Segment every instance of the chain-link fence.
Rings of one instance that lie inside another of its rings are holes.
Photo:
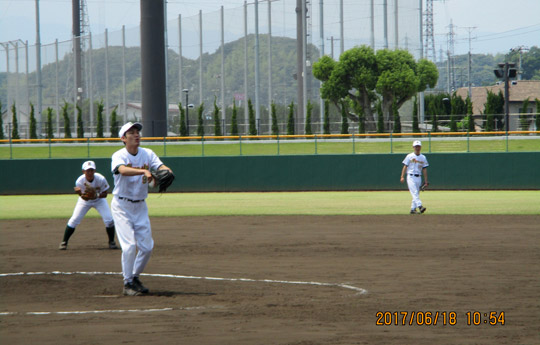
[[[260,133],[270,133],[271,119],[265,114],[271,101],[283,105],[296,102],[296,1],[275,0],[258,2],[259,85],[255,85],[255,5],[251,3],[244,6],[186,17],[167,12],[167,98],[171,109],[166,117],[171,133],[178,116],[177,103],[202,105],[211,110],[214,100],[221,109],[229,108],[234,100],[243,109],[238,115],[239,131],[247,130],[248,116],[246,103],[249,98],[255,103],[256,94],[262,111],[256,113]],[[81,87],[76,87],[77,64],[73,52],[75,40],[47,42],[41,46],[42,76],[42,108],[37,110],[38,92],[36,65],[36,46],[20,40],[2,43],[5,60],[0,59],[0,100],[3,105],[3,124],[12,123],[14,104],[22,136],[29,131],[24,129],[25,124],[30,122],[31,102],[35,108],[39,137],[46,137],[47,108],[52,108],[52,123],[55,137],[61,137],[65,116],[69,119],[72,132],[76,133],[77,111],[73,104],[79,101],[82,119],[88,136],[95,136],[98,104],[102,102],[104,127],[110,128],[112,111],[116,110],[119,122],[141,119],[140,105],[141,95],[140,27],[134,27],[116,31],[107,31],[81,37]],[[343,11],[340,17],[340,0],[325,0],[322,12],[319,1],[307,1],[306,33],[307,37],[307,98],[318,103],[320,82],[311,76],[311,65],[324,53],[337,59],[341,51],[363,44],[371,45],[376,49],[397,46],[408,50],[417,58],[420,50],[419,25],[420,12],[418,0],[343,2]],[[383,4],[387,4],[387,30],[384,30],[384,9]],[[322,126],[314,125],[313,132],[322,132]],[[373,32],[370,26],[373,3]],[[221,118],[226,120],[227,115],[222,109]],[[63,107],[68,108],[68,114],[63,114]],[[317,120],[322,121],[319,111]]]

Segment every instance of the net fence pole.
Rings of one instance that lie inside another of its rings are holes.
[[[199,104],[200,106],[203,102],[203,23],[202,10],[199,10],[199,64]]]
[[[224,35],[224,6],[221,6],[221,75],[220,79],[221,83],[221,119],[223,120],[222,133],[220,134],[224,135],[226,134],[225,117],[226,117],[225,106],[225,55],[224,46],[225,42]]]
[[[105,29],[105,84],[105,118],[106,116],[105,123],[105,128],[110,129],[110,118],[109,111],[110,107],[109,102],[109,54],[108,33],[108,29]]]
[[[58,39],[56,39],[55,42],[55,101],[56,121],[57,137],[60,137],[60,116],[59,95],[59,62],[58,43]]]

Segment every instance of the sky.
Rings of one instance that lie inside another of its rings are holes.
[[[534,0],[445,0],[434,0],[434,15],[436,50],[438,56],[440,48],[446,51],[446,41],[450,23],[456,26],[454,30],[456,37],[455,54],[464,54],[469,50],[468,28],[471,28],[471,49],[473,53],[507,53],[512,47],[540,45],[540,0]],[[122,25],[136,30],[140,22],[140,0],[86,0],[92,33],[103,33],[106,27],[109,31],[121,30]],[[0,0],[0,43],[19,39],[33,45],[36,40],[35,17],[35,0]],[[71,0],[40,0],[41,43],[46,44],[53,43],[55,39],[62,41],[71,39]],[[167,15],[169,20],[176,19],[181,12],[183,19],[198,15],[199,9],[204,13],[219,11],[220,6],[240,15],[236,29],[240,29],[243,0],[168,0],[167,5]],[[369,37],[367,14],[356,14],[361,3],[363,9],[368,8],[370,0],[343,0],[346,14],[346,31],[351,32],[358,31],[352,27],[359,24],[358,30],[368,30],[364,38]],[[282,30],[285,35],[294,36],[294,13],[282,14],[281,11],[291,12],[296,0],[276,0],[273,4],[272,15],[276,17],[283,16],[283,21],[288,28]],[[324,0],[325,8],[325,32],[339,37],[339,30],[336,26],[338,0]],[[400,21],[412,21],[411,25],[416,25],[417,0],[397,0],[399,13],[405,16]],[[379,14],[382,0],[375,0]],[[314,11],[313,23],[317,26],[318,17]],[[312,0],[313,6],[318,8],[320,0]],[[280,35],[280,28],[274,28],[273,34]],[[260,7],[267,6],[266,1],[259,1]],[[314,32],[314,45],[319,38]],[[352,40],[346,46],[354,45],[356,41]],[[379,20],[376,32],[381,31]],[[0,70],[6,70],[2,65],[0,58]],[[388,0],[388,4],[393,4],[395,0]],[[226,30],[234,30],[231,24]]]

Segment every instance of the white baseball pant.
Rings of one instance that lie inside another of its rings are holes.
[[[416,176],[408,173],[407,176],[407,182],[409,190],[412,196],[411,210],[415,210],[417,208],[422,206],[422,202],[419,197],[420,187],[421,187],[422,179],[421,175]]]
[[[134,277],[138,277],[143,271],[149,260],[153,250],[154,242],[152,237],[150,221],[148,214],[148,209],[145,201],[135,203],[127,200],[120,200],[115,196],[111,203],[111,207],[115,225],[117,238],[122,249],[122,267],[124,282],[127,283],[132,281]]]
[[[114,222],[106,198],[101,198],[94,200],[86,201],[79,197],[71,218],[68,221],[67,225],[72,228],[76,228],[81,222],[89,210],[93,207],[99,212],[106,227],[107,228],[114,226]]]

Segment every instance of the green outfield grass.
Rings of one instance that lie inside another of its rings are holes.
[[[203,156],[272,155],[328,154],[397,153],[411,152],[411,142],[392,141],[368,142],[362,139],[355,139],[355,141],[329,142],[322,140],[308,142],[288,143],[258,143],[253,141],[217,144],[211,141],[200,144],[185,144],[171,143],[152,145],[146,145],[154,150],[160,156]],[[10,147],[7,143],[0,145],[0,159],[26,159],[55,158],[105,158],[109,157],[122,146],[118,142],[109,146],[94,145],[74,146],[66,143],[60,146],[38,146],[31,144],[13,146],[10,154]],[[506,152],[506,140],[458,140],[440,141],[423,139],[423,152]],[[540,151],[540,138],[534,137],[530,139],[508,139],[508,152],[523,152]]]
[[[150,194],[148,201],[151,216],[199,216],[260,215],[391,215],[408,213],[411,199],[410,194],[406,191],[390,191],[386,192],[289,192],[267,193],[176,193]],[[540,215],[540,191],[426,191],[420,195],[428,211],[424,216],[440,214],[454,214],[458,215],[473,214],[528,215]],[[71,215],[77,199],[76,195],[31,195],[29,196],[0,196],[0,219],[20,219],[63,218],[68,219]],[[100,217],[93,208],[87,216]]]

